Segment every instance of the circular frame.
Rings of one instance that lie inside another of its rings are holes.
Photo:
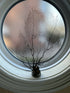
[[[47,92],[51,93],[52,92],[60,89],[70,85],[70,52],[69,54],[70,50],[70,37],[69,39],[70,33],[70,20],[69,22],[70,9],[69,2],[68,4],[67,0],[46,0],[49,2],[53,4],[60,12],[63,16],[65,20],[67,33],[66,36],[65,42],[63,47],[56,57],[57,58],[53,57],[55,58],[51,61],[54,61],[58,63],[58,62],[60,63],[58,64],[57,64],[51,67],[49,67],[49,69],[42,70],[41,73],[41,77],[39,78],[33,78],[31,72],[26,70],[27,69],[23,69],[19,67],[19,63],[18,65],[13,63],[13,64],[10,63],[16,61],[16,59],[12,57],[6,49],[3,42],[2,37],[1,31],[2,29],[2,25],[3,19],[5,15],[7,10],[13,5],[16,3],[20,2],[21,1],[25,1],[23,0],[1,0],[0,3],[0,21],[1,19],[0,24],[0,86],[4,88],[9,89],[11,91],[18,93],[24,93],[22,92],[29,93],[49,93]],[[62,61],[60,62],[58,61]]]
[[[55,6],[56,10],[57,8],[60,13],[63,19],[65,27],[65,35],[63,43],[61,47],[55,55],[48,60],[43,62],[43,65],[42,63],[43,66],[41,66],[40,70],[50,69],[49,68],[54,66],[61,62],[65,57],[65,55],[66,57],[69,51],[65,51],[64,53],[64,50],[61,50],[65,48],[66,44],[65,43],[67,35],[67,31],[66,26],[67,28],[64,16],[60,9],[56,6],[57,5],[52,2],[50,1],[52,0],[48,0],[47,2]],[[13,7],[19,3],[23,2],[21,1],[26,1],[24,0],[19,0],[16,2],[12,5],[11,5],[5,14],[2,21],[1,32],[2,36],[1,34],[3,42],[5,47],[7,50],[7,52],[10,52],[8,53],[12,55],[8,55],[7,58],[10,59],[9,61],[11,64],[16,66],[22,69],[30,71],[30,69],[26,68],[23,64],[23,62],[12,54],[7,48],[3,39],[3,31],[2,33],[3,25],[4,21],[8,13]],[[12,56],[12,57],[9,56],[13,55]],[[42,0],[45,1],[47,0]],[[24,63],[26,63],[25,61]],[[60,53],[60,51],[61,51],[61,52]],[[63,51],[63,52],[62,53],[62,51]],[[67,52],[67,53],[66,54],[66,52]],[[61,55],[62,55],[62,56],[61,57]]]

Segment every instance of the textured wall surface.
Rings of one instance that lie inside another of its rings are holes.
[[[57,92],[54,93],[70,93],[70,87],[69,87],[67,88],[66,88]],[[0,88],[0,93],[13,93],[9,91],[4,89]]]

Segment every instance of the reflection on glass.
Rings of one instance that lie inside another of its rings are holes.
[[[65,35],[65,27],[63,19],[61,15],[55,7],[47,2],[40,0],[26,0],[14,6],[8,13],[4,21],[3,28],[3,38],[6,46],[11,53],[17,58],[25,62],[33,62],[38,63],[46,61],[54,56],[60,49],[63,43]]]

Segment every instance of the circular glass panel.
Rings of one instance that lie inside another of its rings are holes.
[[[23,1],[17,4],[12,8],[10,10],[7,14],[4,21],[3,26],[3,39],[5,44],[7,48],[11,53],[11,54],[19,60],[23,62],[30,63],[36,63],[41,64],[39,63],[47,62],[47,60],[49,60],[57,54],[61,48],[63,44],[65,37],[65,26],[64,21],[60,13],[54,6],[49,3],[42,0],[25,0],[27,1]]]

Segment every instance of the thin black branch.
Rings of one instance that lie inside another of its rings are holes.
[[[29,61],[27,57],[23,56],[24,60],[25,59],[28,64],[30,69],[32,69],[32,66],[31,66]]]
[[[39,64],[44,57],[45,53],[50,50],[53,46],[53,44],[50,48],[49,46],[50,42],[48,42],[48,45],[46,49],[44,49],[44,50],[41,57],[37,60],[36,65]],[[43,62],[42,61],[42,63],[43,63]]]

